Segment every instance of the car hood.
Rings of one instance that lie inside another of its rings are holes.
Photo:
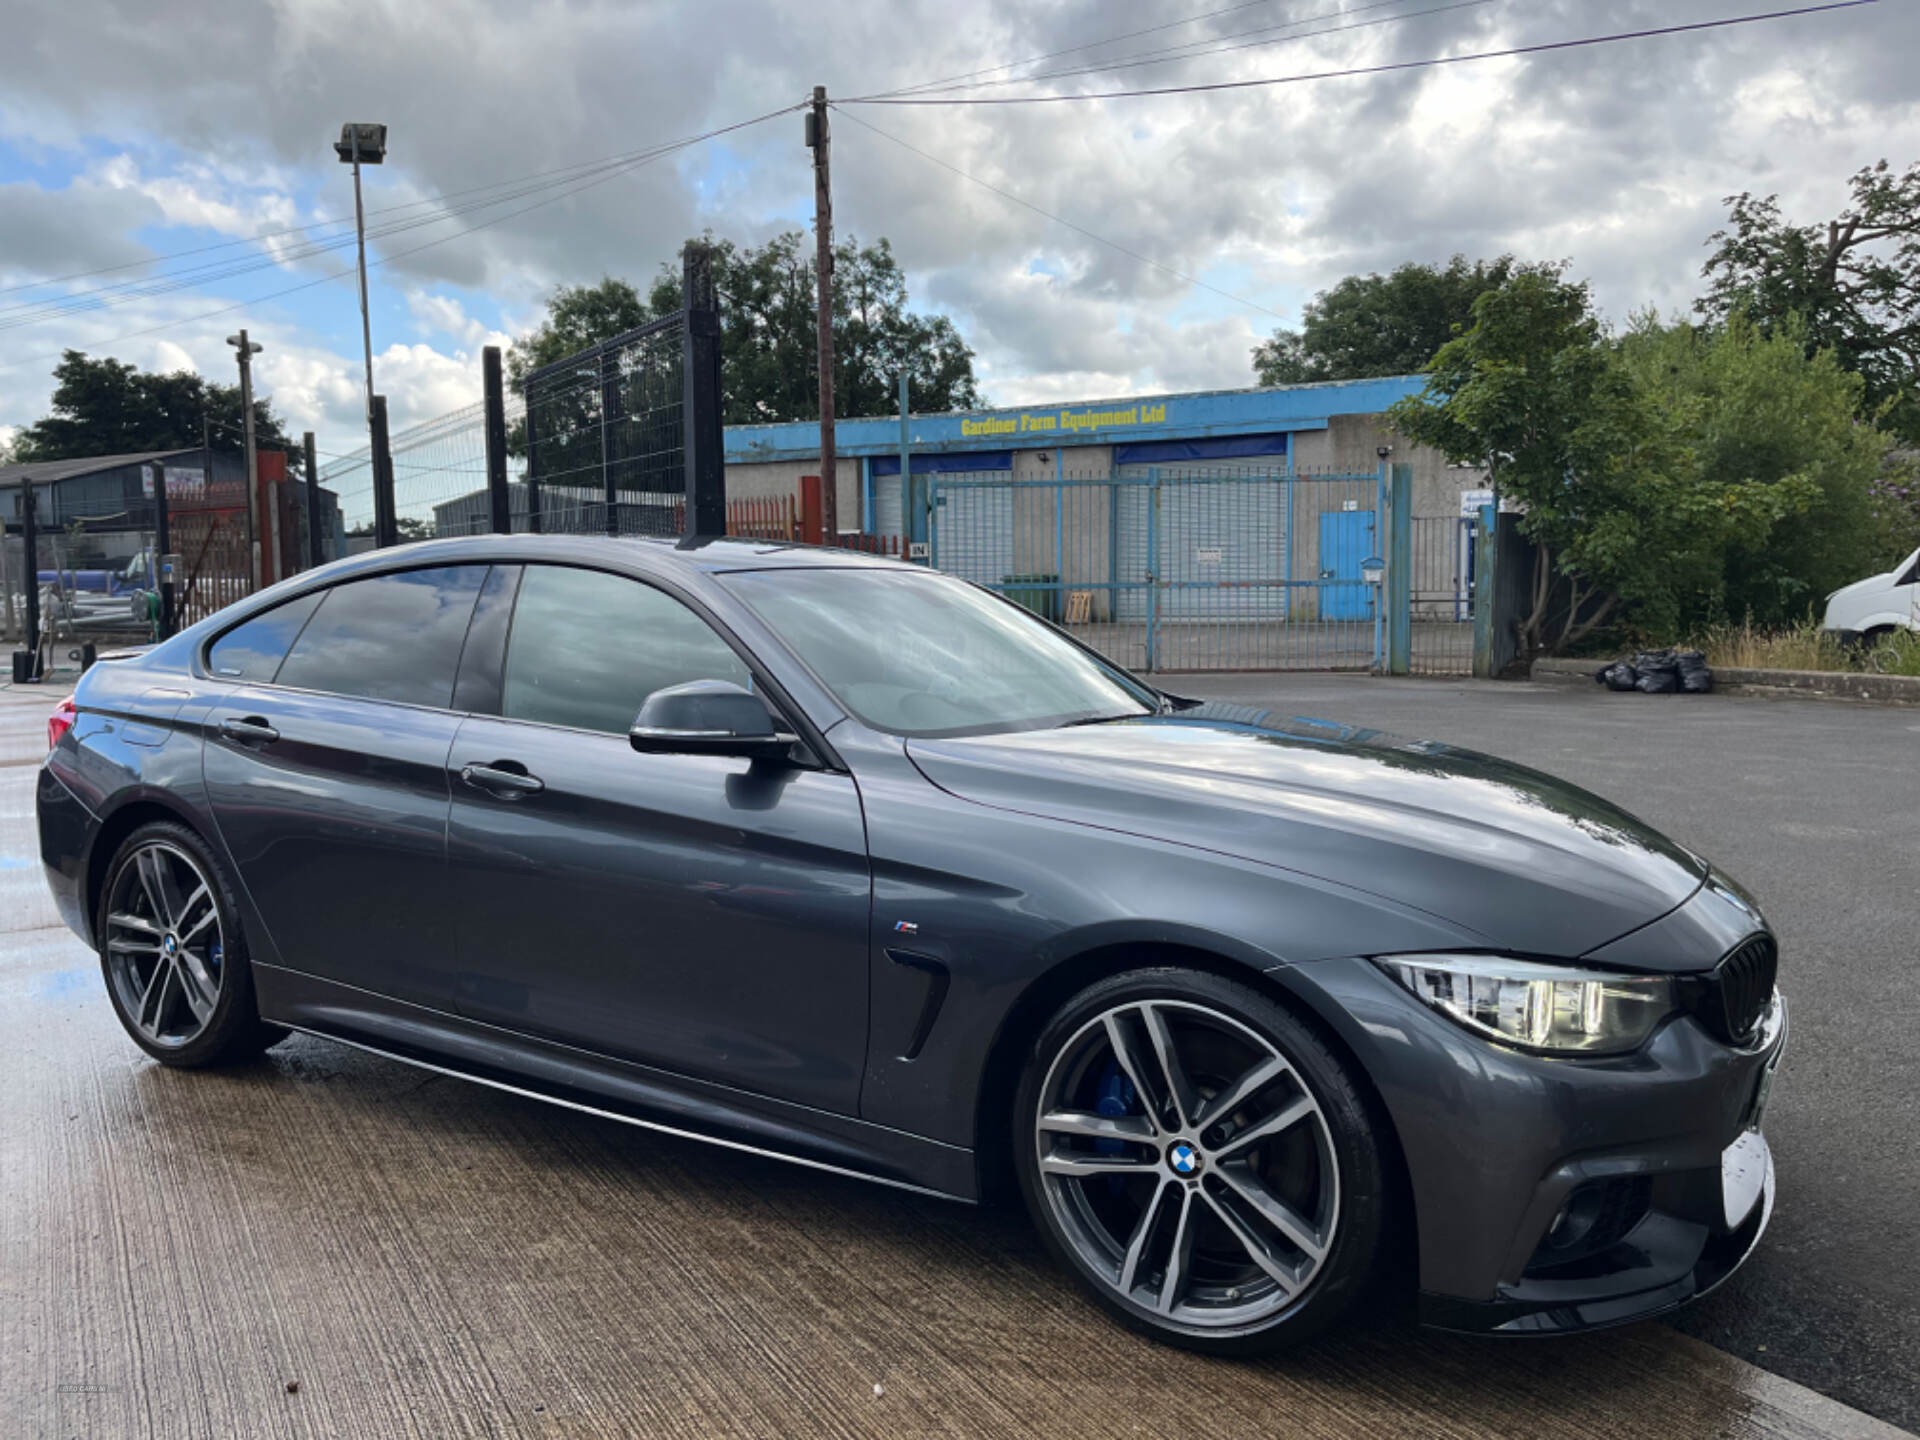
[[[1264,711],[1212,704],[1165,716],[1003,735],[910,740],[907,752],[928,780],[956,796],[1002,809],[1147,836],[1260,862],[1381,895],[1479,933],[1492,948],[1548,956],[1577,957],[1669,912],[1698,890],[1708,871],[1700,859],[1605,800],[1542,773],[1452,746],[1309,720],[1274,720]]]

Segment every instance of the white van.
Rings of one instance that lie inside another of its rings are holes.
[[[1920,550],[1916,552],[1892,571],[1853,583],[1833,593],[1828,600],[1822,629],[1839,633],[1845,639],[1876,638],[1898,627],[1920,632]]]

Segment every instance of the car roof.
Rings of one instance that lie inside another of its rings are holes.
[[[752,570],[815,568],[922,569],[896,559],[853,550],[753,538],[721,537],[686,540],[677,537],[568,535],[490,534],[423,541],[366,552],[326,568],[333,577],[405,566],[511,560],[571,561],[658,574],[693,572],[712,574]]]

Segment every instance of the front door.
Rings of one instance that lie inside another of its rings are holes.
[[[452,915],[445,880],[446,758],[459,722],[449,708],[462,646],[487,566],[422,569],[355,580],[267,612],[214,642],[208,661],[216,676],[241,682],[209,713],[203,772],[215,822],[282,965],[363,990],[440,1008],[449,1004],[451,982],[443,958]]]
[[[528,565],[521,583],[501,672],[498,713],[462,722],[450,756],[449,866],[460,898],[457,1008],[472,1018],[605,1054],[842,1113],[855,1112],[866,1041],[870,881],[860,800],[850,776],[718,757],[638,754],[626,733],[648,693],[696,678],[753,684],[753,674],[723,638],[682,601],[630,578],[573,567]]]

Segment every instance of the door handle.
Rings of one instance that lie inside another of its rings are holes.
[[[261,717],[252,716],[241,718],[228,718],[221,721],[219,729],[223,737],[244,743],[269,744],[280,740],[280,733]]]
[[[467,764],[460,771],[462,780],[468,785],[481,790],[508,796],[526,793],[536,793],[544,790],[544,782],[537,777],[527,774],[522,767],[504,768],[516,762],[500,761],[491,765]]]

